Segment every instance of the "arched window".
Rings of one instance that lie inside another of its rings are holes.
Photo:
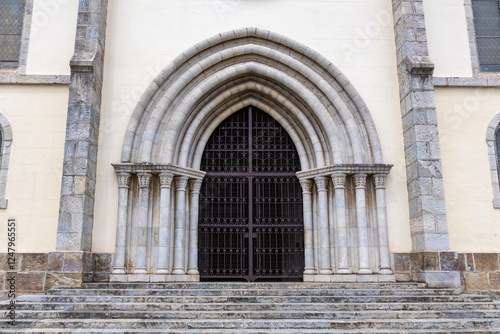
[[[12,144],[12,133],[10,124],[6,118],[0,113],[0,209],[5,209],[7,206],[6,192],[7,184],[8,172],[10,160],[10,155]]]
[[[489,125],[487,132],[487,139],[486,137],[489,159],[490,167],[490,171],[492,182],[493,196],[494,194],[493,202],[494,208],[500,208],[500,186],[499,182],[500,164],[500,111],[493,118]]]

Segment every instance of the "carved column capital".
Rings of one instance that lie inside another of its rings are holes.
[[[313,192],[312,191],[312,189],[313,181],[309,179],[303,179],[299,180],[302,190],[304,194]]]
[[[314,180],[318,189],[318,191],[327,191],[327,178],[323,176],[318,176],[320,177],[315,177]]]
[[[160,186],[163,188],[171,188],[171,185],[173,180],[174,174],[170,173],[161,173],[159,174],[160,180]]]
[[[337,173],[332,175],[331,176],[334,186],[335,189],[345,188],[346,174],[341,173]]]
[[[145,172],[141,172],[137,174],[140,188],[149,188],[152,175],[151,173]]]
[[[376,189],[384,189],[386,184],[387,175],[385,174],[375,174],[373,177],[373,181]]]
[[[198,179],[191,179],[190,181],[189,179],[189,184],[190,192],[193,194],[199,194],[201,189],[202,184],[202,180]]]
[[[128,188],[130,183],[131,175],[129,172],[119,172],[118,174],[117,172],[118,183],[118,187],[121,188]]]
[[[354,177],[355,188],[366,188],[366,181],[367,175],[365,174],[355,174]]]
[[[188,181],[188,177],[186,176],[175,176],[174,179],[176,190],[177,191],[186,191]]]

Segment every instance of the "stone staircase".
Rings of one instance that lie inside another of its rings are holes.
[[[86,333],[255,333],[421,333],[500,333],[500,302],[494,302],[488,295],[462,294],[458,289],[430,289],[419,283],[283,283],[276,283],[110,283],[88,283],[81,289],[54,289],[43,295],[20,296],[17,303],[16,326],[11,328],[6,318],[8,303],[0,302],[3,315],[0,321],[0,333],[53,333],[57,332]]]

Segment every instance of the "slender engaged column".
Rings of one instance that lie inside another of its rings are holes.
[[[318,189],[318,201],[319,221],[320,261],[320,274],[327,275],[333,274],[331,267],[330,247],[329,236],[328,206],[327,185],[327,177],[317,177],[314,179]]]
[[[188,179],[188,177],[184,176],[174,178],[176,190],[176,203],[175,224],[174,247],[174,261],[172,274],[179,275],[185,274],[184,266],[185,230],[185,218],[186,196],[186,190]]]
[[[351,272],[350,268],[349,268],[347,240],[348,233],[347,232],[346,210],[345,193],[345,185],[346,175],[341,173],[342,174],[332,174],[332,178],[335,190],[335,200],[336,222],[336,244],[338,269],[337,274],[350,274]]]
[[[135,264],[133,272],[135,274],[147,274],[147,270],[146,266],[147,260],[147,243],[148,221],[149,197],[151,174],[152,173],[142,172],[138,173],[139,189],[138,218],[134,230],[136,255]]]
[[[383,174],[376,174],[373,179],[375,185],[376,193],[377,215],[379,244],[380,270],[379,274],[386,275],[393,274],[391,267],[390,253],[389,251],[388,232],[386,210],[385,186],[387,175]]]
[[[367,225],[366,202],[366,174],[356,174],[354,177],[355,186],[356,190],[356,210],[357,216],[358,238],[359,263],[359,267],[358,274],[372,274],[369,263],[368,232]]]
[[[158,238],[159,247],[158,252],[158,265],[156,273],[161,274],[168,274],[169,272],[168,264],[169,254],[170,232],[170,204],[171,186],[174,174],[170,173],[160,173],[160,184],[161,188],[160,193],[160,220]]]
[[[316,270],[314,264],[313,236],[313,223],[312,200],[312,190],[313,180],[300,180],[303,193],[303,205],[304,227],[304,244],[305,266],[304,275],[309,275],[316,274]]]
[[[202,180],[198,179],[189,181],[190,191],[190,215],[189,238],[189,246],[188,269],[187,274],[194,275],[199,275],[198,266],[198,227],[199,205],[199,197],[202,184]]]
[[[127,215],[129,185],[131,174],[127,172],[117,172],[119,192],[118,209],[117,229],[116,242],[116,248],[114,262],[113,274],[126,274],[125,264],[126,250]]]

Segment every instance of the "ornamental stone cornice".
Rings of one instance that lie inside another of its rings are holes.
[[[134,173],[134,174],[143,172],[156,173],[171,173],[177,176],[185,176],[191,179],[197,179],[202,180],[206,173],[203,171],[193,169],[185,167],[178,166],[171,164],[136,163],[122,163],[118,164],[111,164],[114,168],[116,173],[125,172]]]
[[[299,179],[313,179],[320,176],[329,176],[333,174],[345,174],[349,175],[354,174],[365,174],[369,175],[376,174],[388,174],[393,166],[392,164],[339,164],[335,165],[302,171],[295,173]]]

